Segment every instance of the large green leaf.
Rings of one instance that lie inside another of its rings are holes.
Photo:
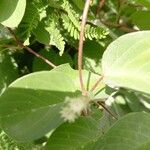
[[[118,121],[103,137],[104,138],[99,138],[99,140],[94,144],[94,148],[90,149],[93,150],[134,150],[148,150],[150,147],[150,114],[148,113],[132,113],[127,115]]]
[[[18,26],[18,25],[21,21],[25,12],[26,4],[26,0],[1,0],[0,7],[0,22],[4,25],[10,27],[14,27]]]
[[[62,117],[60,115],[60,111],[64,101],[67,96],[72,97],[76,96],[75,91],[76,90],[73,81],[67,76],[64,73],[52,71],[54,72],[47,71],[43,71],[45,72],[40,72],[31,74],[21,78],[12,83],[0,98],[0,113],[1,123],[2,127],[5,131],[7,133],[14,138],[21,141],[27,141],[35,139],[40,137],[44,135],[51,130],[52,130],[59,126],[63,121]]]
[[[102,60],[102,67],[104,78],[104,82],[110,86],[113,87],[124,87],[143,92],[150,94],[150,42],[150,31],[140,31],[142,32],[137,32],[124,35],[119,38],[115,41],[110,44],[104,53]]]
[[[81,117],[75,122],[71,124],[67,123],[64,124],[59,127],[50,137],[48,142],[47,142],[45,150],[78,150],[82,149],[87,150],[88,147],[92,144],[102,135],[102,131],[100,127],[99,119],[97,119],[95,118],[97,117],[100,118],[101,116],[101,114],[99,110],[98,110],[97,114],[98,113],[96,117],[92,117],[94,116],[82,117]]]
[[[69,65],[65,64],[60,66],[59,66],[54,69],[50,71],[44,71],[31,74],[21,78],[12,83],[9,87],[0,98],[0,114],[1,122],[2,126],[6,133],[7,133],[17,140],[26,141],[36,139],[44,135],[51,130],[55,129],[64,121],[60,115],[60,111],[66,97],[75,97],[81,94],[81,92],[77,92],[80,90],[80,85],[78,75],[78,71],[73,70]],[[84,71],[84,76],[85,86],[89,89],[99,78],[99,76],[94,74],[90,74],[86,71]],[[101,85],[94,93],[103,92],[100,98],[108,96],[104,92],[103,94],[104,85]]]

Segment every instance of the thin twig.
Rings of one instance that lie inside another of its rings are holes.
[[[105,0],[99,0],[99,3],[97,7],[96,14],[97,15],[98,15],[100,11],[105,4]]]
[[[78,50],[78,64],[79,76],[80,86],[81,84],[82,95],[87,95],[87,91],[85,89],[83,81],[82,72],[82,67],[83,51],[83,47],[84,33],[86,22],[89,9],[91,0],[86,0],[83,13],[82,18],[80,33],[79,45]]]
[[[127,25],[123,24],[118,24],[110,22],[103,21],[101,20],[102,23],[108,27],[117,28],[125,32],[130,32],[128,33],[133,32],[139,31],[138,30],[131,28],[130,29]]]
[[[123,1],[121,0],[117,0],[118,2],[118,13],[116,17],[116,23],[119,24],[121,16],[121,7],[123,3]]]
[[[106,105],[102,103],[104,102],[97,102],[98,104],[99,105],[108,112],[111,116],[117,120],[119,119],[105,106]]]
[[[29,47],[26,46],[22,43],[21,43],[11,28],[7,28],[13,37],[16,42],[20,48],[26,49],[27,51],[31,53],[37,57],[41,59],[50,66],[54,68],[57,66],[55,65],[47,59],[41,55],[37,53]]]
[[[90,91],[92,91],[90,92],[94,91],[99,84],[103,79],[103,76],[101,76],[98,81],[94,84]]]

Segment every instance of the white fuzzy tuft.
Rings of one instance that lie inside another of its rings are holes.
[[[64,107],[63,108],[60,113],[61,113],[62,118],[64,118],[64,120],[70,122],[74,122],[76,118],[77,118],[82,114],[80,113],[84,110],[88,110],[87,109],[89,106],[89,102],[90,102],[89,98],[85,97],[81,97],[75,98],[66,97],[65,102],[66,102],[66,106]]]

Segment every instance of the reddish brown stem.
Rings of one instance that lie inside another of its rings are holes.
[[[123,31],[128,33],[129,32],[134,32],[138,31],[138,30],[130,28],[126,25],[124,24],[118,24],[110,22],[106,22],[101,20],[101,22],[105,25],[109,27],[116,28],[117,28]]]
[[[94,91],[99,84],[103,79],[103,76],[101,76],[98,81],[94,84],[90,91],[92,91],[90,92]]]
[[[54,68],[57,66],[55,65],[47,59],[41,55],[37,53],[29,47],[26,46],[21,43],[11,28],[7,28],[11,34],[18,45],[20,47],[27,50],[27,51],[31,53],[37,57],[41,59],[50,66]]]
[[[108,112],[111,116],[117,120],[119,119],[105,106],[106,105],[102,103],[104,102],[97,102],[98,104],[99,105]]]
[[[90,5],[91,0],[86,0],[86,1],[83,12],[81,25],[80,34],[79,44],[78,51],[78,64],[79,76],[80,86],[81,84],[82,95],[87,95],[87,91],[85,89],[83,81],[82,72],[82,66],[83,50],[83,45],[84,41],[83,43],[84,37],[84,32],[87,19],[87,17]]]
[[[96,14],[97,16],[98,14],[102,8],[105,4],[105,0],[99,0],[99,3],[97,7]]]

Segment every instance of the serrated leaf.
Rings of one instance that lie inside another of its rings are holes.
[[[14,141],[10,138],[2,131],[2,133],[0,130],[0,149],[3,150],[19,150],[19,149],[16,142]]]
[[[84,6],[84,0],[70,0],[81,10],[83,10]]]
[[[76,96],[75,89],[76,91],[73,81],[69,77],[62,73],[53,71],[54,72],[44,71],[42,72],[34,73],[23,77],[19,79],[12,83],[0,98],[0,113],[1,123],[3,130],[15,139],[22,141],[29,141],[41,137],[51,130],[55,129],[57,127],[64,121],[60,115],[60,111],[66,96],[72,97]]]
[[[41,22],[40,22],[38,26],[34,31],[34,34],[38,42],[39,41],[41,43],[48,45],[53,45],[57,47],[60,51],[60,55],[61,57],[64,51],[65,45],[65,44],[63,36],[60,33],[60,32],[57,27],[53,24],[54,22],[48,27],[45,27],[45,24]]]
[[[18,25],[21,21],[25,12],[26,4],[26,0],[1,0],[0,9],[0,22],[4,25],[8,27],[17,27]]]
[[[148,150],[150,146],[150,127],[149,129],[150,123],[150,114],[148,113],[132,113],[130,114],[129,114],[120,119],[114,126],[112,126],[108,132],[94,144],[94,147],[90,150],[114,150],[112,149],[119,150]]]
[[[50,40],[49,44],[52,45],[56,46],[60,51],[59,53],[61,57],[64,52],[65,46],[65,44],[64,39],[59,30],[59,29],[56,28],[56,26],[52,26],[54,25],[51,26],[47,28],[46,29],[50,35]]]
[[[24,16],[23,17],[22,21],[19,25],[17,29],[17,33],[22,40],[25,40],[30,37],[30,35],[32,32],[38,25],[40,18],[39,12],[37,6],[31,2],[27,2],[27,5]]]
[[[110,86],[113,87],[122,87],[139,91],[149,94],[150,94],[150,42],[150,31],[143,31],[139,32],[136,32],[124,35],[119,38],[110,44],[104,53],[102,60],[102,67],[104,78],[104,82]]]

